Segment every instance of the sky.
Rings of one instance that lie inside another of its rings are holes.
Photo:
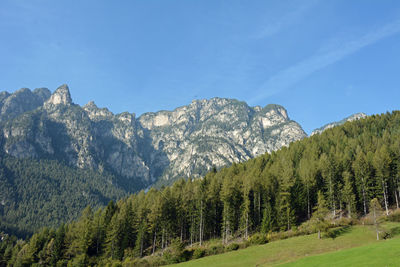
[[[114,113],[131,112],[139,116],[143,113],[174,109],[191,103],[192,99],[208,99],[214,97],[234,98],[246,102],[251,106],[265,106],[272,103],[284,106],[288,111],[290,118],[298,122],[307,133],[327,123],[340,120],[359,111],[370,115],[400,109],[400,1],[396,0],[265,0],[259,1],[177,0],[118,0],[114,1],[102,0],[0,0],[0,91],[12,92],[24,87],[32,89],[46,87],[53,91],[62,84],[68,84],[74,102],[83,105],[92,100],[100,107],[106,107]]]

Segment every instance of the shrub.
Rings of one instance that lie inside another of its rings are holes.
[[[389,221],[396,222],[400,222],[400,210],[395,210],[395,211],[388,216],[387,215],[387,220]]]
[[[229,244],[226,248],[226,251],[231,251],[238,250],[239,248],[239,244],[235,243],[233,243]]]
[[[198,248],[194,250],[193,253],[192,259],[197,259],[205,256],[206,254],[206,250],[202,248]]]
[[[212,246],[206,251],[207,256],[208,255],[213,255],[220,254],[224,252],[224,246],[221,244],[217,244]]]
[[[249,238],[249,243],[253,245],[259,245],[264,244],[268,242],[268,239],[266,235],[261,233],[257,233],[253,235]]]
[[[178,238],[173,240],[172,239],[171,245],[164,253],[163,257],[165,261],[169,264],[172,264],[181,262],[186,261],[187,254],[187,250],[184,250],[184,245]]]
[[[138,267],[148,267],[153,266],[149,264],[149,263],[146,259],[132,258],[127,258],[122,262],[122,266],[125,267],[129,267],[133,266]]]

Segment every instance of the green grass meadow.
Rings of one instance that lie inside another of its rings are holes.
[[[210,267],[217,266],[223,267],[246,266],[356,266],[400,266],[400,238],[396,237],[386,240],[377,241],[375,232],[372,226],[355,226],[339,229],[335,238],[324,238],[319,241],[316,234],[301,236],[273,242],[263,245],[249,247],[245,249],[207,257],[170,266],[177,266],[181,267],[188,266]],[[397,233],[400,228],[400,224],[396,223],[387,223],[383,226],[388,230]]]
[[[349,266],[373,266],[377,267],[382,266],[400,266],[400,238],[396,238],[392,239],[386,240],[372,244],[330,253],[303,258],[295,262],[285,264],[280,266],[290,267],[311,266],[330,266],[334,267]]]

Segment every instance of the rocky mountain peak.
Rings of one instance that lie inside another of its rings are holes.
[[[2,91],[1,93],[0,91],[0,100],[1,102],[5,99],[10,96],[10,93],[6,91]]]
[[[46,101],[45,106],[54,105],[52,106],[61,105],[68,105],[72,104],[72,101],[69,89],[67,85],[65,84],[57,88],[55,92],[51,95],[49,99]]]
[[[96,105],[94,101],[89,101],[83,108],[86,112],[91,120],[100,120],[110,118],[113,116],[113,113],[111,112],[106,108],[100,108]]]
[[[42,102],[44,102],[50,98],[51,94],[50,90],[46,88],[37,88],[33,91],[33,95],[34,94],[40,99],[41,99]]]
[[[0,121],[4,121],[16,117],[25,112],[33,110],[41,106],[46,99],[46,93],[44,90],[40,90],[32,92],[29,88],[22,88],[12,93],[4,92],[0,93]]]
[[[361,112],[362,113],[357,113],[350,116],[346,118],[346,121],[351,121],[361,119],[367,117],[367,115],[366,114]]]
[[[343,124],[349,121],[352,121],[360,119],[367,117],[368,116],[364,113],[355,113],[341,120],[336,122],[332,122],[325,125],[313,131],[310,136],[317,134],[321,134],[322,132],[326,130]]]
[[[268,105],[264,107],[250,107],[245,102],[234,99],[218,98],[195,100],[190,104],[172,110],[146,113],[135,119],[135,113],[126,112],[115,115],[106,108],[100,108],[92,101],[82,107],[73,104],[67,84],[62,85],[52,94],[46,89],[36,89],[33,93],[27,89],[11,95],[4,93],[4,101],[0,100],[0,106],[8,106],[6,113],[1,113],[0,119],[10,120],[3,132],[4,140],[2,150],[10,155],[20,158],[40,156],[54,157],[73,166],[81,168],[102,168],[115,174],[128,183],[138,183],[144,185],[149,185],[157,181],[170,182],[179,177],[198,177],[204,174],[214,166],[218,168],[249,159],[264,153],[276,150],[306,136],[300,125],[289,119],[287,112],[281,105]],[[25,119],[35,115],[35,119],[27,120],[35,124],[29,127],[22,127],[17,115],[43,106],[35,113],[27,113]],[[26,94],[31,97],[18,97]],[[10,100],[8,105],[2,104]],[[9,119],[15,117],[15,122]]]
[[[84,107],[84,108],[91,109],[96,109],[98,108],[94,101],[89,101]]]

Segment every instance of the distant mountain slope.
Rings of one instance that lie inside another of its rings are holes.
[[[21,236],[29,235],[40,227],[49,226],[55,227],[62,223],[77,218],[86,206],[91,205],[94,209],[106,205],[109,201],[121,198],[127,195],[124,189],[115,185],[115,177],[106,173],[100,173],[95,171],[78,169],[69,167],[52,160],[17,159],[9,156],[3,156],[0,160],[0,232],[12,233]]]
[[[180,177],[197,177],[203,175],[214,166],[218,168],[236,162],[247,160],[258,155],[278,149],[306,136],[300,125],[290,120],[285,109],[278,105],[268,105],[264,107],[249,107],[246,103],[230,99],[215,98],[208,100],[197,100],[186,106],[180,107],[172,111],[164,111],[144,114],[136,119],[135,114],[125,113],[115,115],[105,108],[98,108],[93,101],[82,107],[73,103],[67,85],[62,85],[50,96],[45,89],[36,90],[32,93],[27,89],[21,89],[24,93],[20,101],[0,117],[3,122],[1,147],[6,154],[19,158],[52,158],[76,167],[105,170],[120,178],[128,187],[128,192],[151,185],[160,180],[169,182]],[[8,95],[7,99],[22,93],[18,91],[12,95]],[[38,97],[40,91],[42,98]]]
[[[329,123],[321,127],[314,130],[311,134],[311,136],[315,134],[319,134],[326,130],[343,124],[349,121],[352,121],[367,117],[368,116],[364,113],[356,113],[337,122],[335,122]]]

